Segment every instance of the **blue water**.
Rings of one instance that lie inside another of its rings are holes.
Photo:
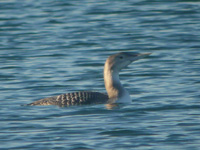
[[[29,0],[25,1],[17,0],[0,0],[0,7],[0,136],[0,149],[29,149],[33,150],[44,149],[67,149],[72,150],[85,149],[96,150],[109,149],[122,150],[126,149],[147,150],[200,150],[200,2],[196,0],[169,1],[157,0],[150,1],[146,0],[119,0],[115,1],[103,0],[78,0],[68,1],[46,0]],[[19,105],[30,103],[41,98],[74,91],[87,90],[105,92],[102,73],[104,62],[109,55],[123,51],[151,52],[152,55],[131,65],[120,74],[122,82],[131,95],[133,101],[131,105],[127,105],[119,109],[109,110],[103,105],[93,105],[62,108],[55,106],[24,107]]]

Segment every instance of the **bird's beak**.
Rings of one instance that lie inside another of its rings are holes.
[[[148,56],[152,54],[153,53],[140,53],[142,54],[138,54],[138,55],[133,57],[132,60],[133,61],[135,61],[143,58]]]
[[[152,54],[153,53],[143,53],[138,55],[139,59],[142,58],[143,58]]]

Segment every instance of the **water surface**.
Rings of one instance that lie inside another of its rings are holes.
[[[200,146],[200,69],[200,19],[200,3],[195,0],[190,0],[164,2],[160,0],[149,1],[145,0],[125,1],[120,0],[116,1],[102,0],[98,1],[90,0],[83,1],[77,0],[72,1],[38,0],[20,1],[11,0],[0,2],[0,108],[0,149],[110,149],[165,150],[178,149],[198,150]],[[121,80],[130,93],[133,101],[131,105],[125,106],[119,109],[109,110],[103,105],[82,106],[62,108],[54,106],[21,107],[20,104],[26,104],[42,98],[73,91],[86,90],[105,92],[102,73],[104,62],[109,55],[123,51],[152,52],[152,55],[131,65],[121,73]]]

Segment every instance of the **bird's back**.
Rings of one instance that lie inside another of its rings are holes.
[[[67,106],[80,105],[93,104],[97,104],[106,103],[108,100],[108,96],[105,94],[97,92],[93,92],[81,91],[83,92],[78,92],[68,93],[56,96],[46,98],[36,101],[32,103],[26,105],[32,106],[37,105],[57,105],[62,107]]]

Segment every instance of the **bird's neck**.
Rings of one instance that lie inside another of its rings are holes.
[[[105,87],[108,94],[109,100],[112,100],[112,102],[117,102],[119,101],[123,103],[123,101],[130,101],[130,97],[128,93],[122,85],[119,78],[119,71],[116,71],[109,68],[110,67],[105,65],[104,70],[104,77]],[[126,98],[125,99],[125,100],[122,99]]]

